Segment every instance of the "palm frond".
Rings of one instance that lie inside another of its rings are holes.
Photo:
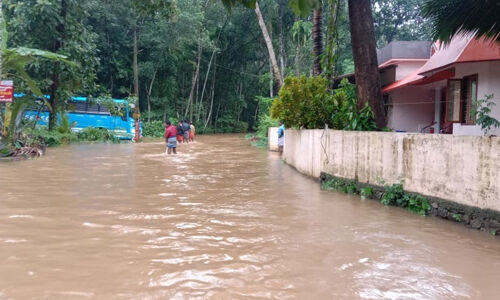
[[[444,42],[449,42],[454,36],[462,34],[474,34],[478,37],[483,37],[500,42],[500,2],[491,0],[425,0],[423,7],[423,16],[428,18],[433,22],[434,26],[432,34],[435,40],[440,40]]]

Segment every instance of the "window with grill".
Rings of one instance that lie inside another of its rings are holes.
[[[475,124],[475,117],[473,111],[473,106],[477,99],[478,75],[474,75],[466,77],[462,80],[462,89],[463,109],[462,122],[466,124],[471,125]]]

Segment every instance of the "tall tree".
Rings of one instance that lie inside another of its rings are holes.
[[[442,41],[449,42],[456,34],[475,34],[479,37],[485,37],[500,42],[500,2],[492,0],[425,0],[423,7],[423,12],[424,16],[430,18],[434,25],[432,34],[434,39],[438,39]]]
[[[285,49],[284,30],[283,26],[284,4],[284,0],[278,0],[278,31],[279,37],[278,35],[279,53],[279,60],[281,71],[281,73],[284,77],[286,65],[286,53]]]
[[[265,23],[258,3],[256,1],[254,11],[255,11],[258,21],[260,27],[269,53],[269,58],[275,78],[279,88],[283,83],[283,81],[274,50],[273,44],[268,32],[267,28]]]
[[[320,3],[319,7],[313,11],[313,41],[314,63],[314,75],[318,76],[322,73],[321,62],[321,58],[323,50],[323,43],[322,39],[323,33],[322,21],[323,17],[323,11],[321,3]]]
[[[336,65],[338,58],[338,51],[339,53],[338,44],[338,19],[340,4],[340,0],[328,0],[328,21],[326,33],[326,43],[325,41],[326,50],[325,54],[323,58],[324,74],[327,77],[331,79],[337,74]]]
[[[49,120],[49,127],[52,131],[56,125],[56,113],[66,110],[66,100],[76,92],[94,93],[95,89],[95,70],[98,63],[96,52],[96,35],[86,21],[88,4],[95,1],[82,2],[74,0],[49,0],[45,1],[27,0],[3,0],[8,20],[8,25],[12,32],[9,42],[14,47],[22,46],[55,52],[67,56],[69,60],[74,61],[74,65],[70,65],[45,61],[36,61],[29,67],[29,74],[39,85],[44,94],[50,94],[50,102],[51,110]]]
[[[355,69],[355,77],[357,88],[357,92],[358,108],[364,107],[366,103],[370,104],[373,110],[376,123],[379,128],[385,127],[386,123],[386,119],[381,89],[381,84],[377,60],[376,46],[372,13],[370,0],[348,0],[349,11],[351,39]]]
[[[66,19],[68,6],[66,0],[60,0],[60,11],[58,21],[59,19],[56,29],[57,34],[54,39],[52,51],[56,54],[63,46],[65,37],[65,33]],[[57,98],[57,91],[59,87],[59,74],[60,70],[57,66],[53,71],[52,76],[52,83],[50,89],[50,97],[49,102],[52,108],[56,108]],[[56,115],[57,111],[53,109],[49,111],[49,130],[54,130],[57,123]]]
[[[425,40],[429,38],[429,22],[421,16],[421,7],[422,1],[418,0],[372,0],[372,8],[375,28],[375,32],[378,46],[382,47],[394,40]]]

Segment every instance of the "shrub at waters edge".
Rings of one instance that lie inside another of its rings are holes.
[[[356,93],[356,86],[343,79],[338,89],[332,91],[329,87],[330,83],[328,80],[322,77],[286,77],[285,84],[279,91],[279,95],[274,101],[271,108],[271,117],[283,120],[287,127],[291,127],[309,129],[323,129],[327,124],[330,129],[346,130],[367,131],[377,130],[374,120],[373,113],[370,106],[366,104],[360,111],[357,106]]]
[[[431,208],[429,204],[428,199],[420,195],[406,193],[403,189],[402,184],[395,184],[391,186],[386,186],[381,201],[381,203],[387,206],[397,206],[405,208],[414,213],[425,216]],[[323,182],[321,187],[325,190],[334,190],[350,194],[360,194],[362,198],[372,198],[374,194],[372,187],[366,187],[359,189],[357,187],[356,181],[339,179],[331,179]]]

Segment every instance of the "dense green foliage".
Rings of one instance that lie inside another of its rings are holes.
[[[117,138],[113,135],[113,133],[105,129],[101,128],[94,128],[90,127],[84,129],[77,133],[78,140],[83,141],[109,141],[118,142]]]
[[[19,148],[24,146],[28,147],[32,147],[36,146],[37,148],[50,147],[77,142],[104,142],[109,141],[115,143],[120,141],[109,131],[105,129],[93,128],[87,128],[77,133],[69,131],[65,133],[61,126],[57,129],[59,130],[49,131],[45,128],[30,129],[28,128],[22,132],[22,134],[17,135],[15,142],[11,145],[6,146],[2,156],[9,156],[16,147]]]
[[[274,102],[271,109],[271,117],[283,120],[287,127],[291,127],[311,129],[324,128],[326,124],[330,129],[355,130],[362,131],[377,129],[373,119],[373,113],[370,107],[366,104],[362,109],[358,109],[356,99],[355,86],[344,80],[336,91],[329,90],[329,81],[323,77],[303,77],[290,77],[286,78],[284,87],[280,90],[279,96]]]
[[[57,113],[73,109],[66,101],[71,95],[90,96],[94,99],[126,98],[132,94],[134,87],[133,65],[134,31],[137,35],[138,86],[138,101],[146,135],[160,136],[160,123],[166,119],[193,119],[199,133],[257,130],[261,136],[276,120],[271,119],[256,96],[274,97],[278,91],[269,68],[269,56],[254,11],[238,4],[242,3],[252,7],[252,0],[210,1],[165,0],[155,1],[121,0],[110,1],[94,0],[83,1],[71,0],[5,0],[3,9],[10,36],[7,46],[11,49],[19,49],[16,53],[4,52],[4,58],[14,57],[16,62],[21,62],[32,80],[29,84],[15,76],[16,92],[54,95],[52,105]],[[284,76],[308,76],[313,68],[311,8],[318,8],[319,1],[299,0],[285,1],[262,0],[259,4]],[[348,22],[347,1],[339,1],[337,19],[331,19],[337,0],[323,1],[323,18],[326,55],[324,68],[327,77],[353,71],[353,63]],[[388,0],[373,0],[373,7],[378,44],[382,46],[393,38],[426,39],[426,30],[421,30],[422,19],[414,0],[399,0],[394,5]],[[310,110],[303,114],[308,128],[323,126],[313,115],[321,115],[324,111]],[[363,111],[359,120],[343,120],[344,128],[348,122],[352,129],[367,128],[363,120],[370,119],[369,111]],[[32,48],[28,61],[19,59],[19,50]],[[327,93],[320,91],[319,98],[337,101]],[[49,51],[57,54],[56,62],[47,58]],[[313,90],[328,85],[318,81]],[[232,8],[229,14],[223,4]]]
[[[324,181],[322,184],[322,189],[327,190],[333,190],[350,194],[354,194],[358,193],[358,188],[357,190],[356,182],[351,180],[335,179],[331,179],[333,180]]]
[[[402,184],[393,184],[395,185],[385,187],[385,192],[382,198],[381,203],[385,205],[391,205],[406,208],[410,211],[420,215],[425,216],[430,209],[430,206],[427,199],[420,195],[411,194],[404,192]]]
[[[164,136],[165,130],[165,126],[164,122],[159,120],[156,120],[143,124],[143,134],[144,136],[153,137],[159,138]]]

